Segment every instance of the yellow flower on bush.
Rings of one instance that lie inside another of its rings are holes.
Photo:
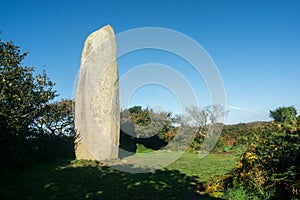
[[[282,128],[282,124],[279,124],[277,125],[279,130],[283,129]]]
[[[237,167],[240,168],[244,165],[243,164],[240,160],[237,164]]]
[[[290,132],[293,133],[297,131],[297,127],[295,127],[291,129]]]
[[[249,157],[253,154],[251,152],[246,152],[246,157]]]
[[[256,155],[255,154],[250,152],[246,152],[245,158],[249,160],[250,161],[252,161],[258,159]]]

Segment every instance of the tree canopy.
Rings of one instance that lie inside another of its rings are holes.
[[[274,119],[276,122],[289,123],[295,120],[296,119],[297,111],[295,107],[294,106],[290,106],[286,107],[282,106],[284,107],[280,107],[272,111],[270,111],[270,117]]]
[[[52,101],[58,95],[54,89],[54,84],[47,75],[45,71],[40,74],[35,72],[35,68],[24,66],[22,62],[27,55],[27,53],[22,53],[19,47],[15,45],[11,41],[5,42],[0,39],[0,126],[0,147],[1,161],[0,165],[18,165],[17,161],[22,160],[21,157],[24,157],[26,143],[31,139],[40,137],[50,133],[56,129],[55,133],[64,127],[64,131],[66,128],[65,121],[71,122],[72,113],[70,113],[72,103],[67,101],[56,103]]]

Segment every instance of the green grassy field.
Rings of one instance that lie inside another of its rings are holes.
[[[202,159],[199,158],[197,154],[186,153],[165,169],[153,171],[148,173],[128,173],[116,170],[96,162],[82,161],[62,161],[54,163],[35,166],[34,168],[16,172],[1,172],[1,178],[0,199],[217,199],[206,194],[198,195],[195,191],[200,189],[205,182],[209,181],[211,177],[224,174],[234,167],[236,162],[236,157],[232,155],[215,154],[211,154]],[[142,156],[141,154],[136,156]]]

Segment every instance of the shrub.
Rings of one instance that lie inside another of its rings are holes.
[[[260,199],[268,199],[272,198],[279,199],[284,199],[299,198],[298,193],[300,189],[300,136],[299,121],[294,119],[283,122],[274,122],[256,130],[256,136],[248,140],[248,148],[246,152],[242,154],[240,160],[237,164],[237,168],[231,173],[232,177],[225,180],[227,187],[234,187],[238,188],[241,184],[244,186],[248,193],[254,194]]]

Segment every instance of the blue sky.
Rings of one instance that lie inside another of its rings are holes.
[[[226,91],[227,103],[230,110],[226,123],[233,123],[260,120],[269,120],[268,115],[269,110],[282,106],[295,105],[299,111],[300,101],[299,83],[300,69],[300,1],[225,1],[220,0],[200,1],[104,1],[81,1],[77,0],[67,1],[40,1],[13,0],[0,2],[0,23],[1,39],[6,40],[11,40],[29,54],[25,61],[26,65],[35,66],[38,72],[45,69],[52,80],[57,83],[56,88],[62,97],[73,97],[73,87],[80,64],[81,53],[85,39],[92,32],[107,24],[111,24],[117,34],[133,28],[148,27],[162,27],[175,30],[187,35],[195,40],[205,48],[215,62],[222,77]],[[193,70],[179,70],[188,64],[174,56],[149,50],[150,51],[141,53],[137,52],[119,60],[120,77],[135,66],[145,63],[154,62],[166,64],[183,73],[194,87],[201,106],[209,105],[209,94],[201,77],[194,76]],[[138,89],[130,101],[131,105],[137,104],[150,106],[157,104],[176,112],[178,108],[173,94],[161,87],[151,85]]]

